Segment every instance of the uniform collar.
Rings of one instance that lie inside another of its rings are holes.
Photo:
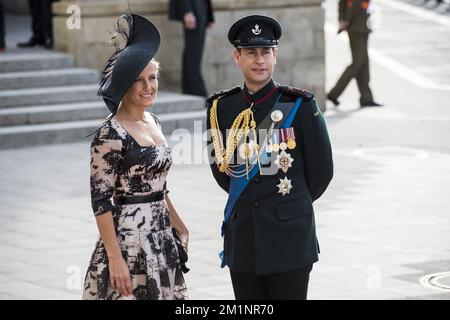
[[[246,85],[245,83],[243,93],[244,97],[250,105],[252,103],[257,104],[261,102],[269,97],[276,91],[276,87],[273,80],[271,79],[265,86],[256,92],[257,93],[250,94]]]

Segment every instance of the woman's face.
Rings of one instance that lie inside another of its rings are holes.
[[[128,105],[141,106],[145,108],[153,105],[155,101],[158,89],[157,68],[154,63],[150,62],[144,69],[130,87],[123,98],[123,102]]]

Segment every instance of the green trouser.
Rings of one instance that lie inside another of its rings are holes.
[[[329,96],[337,99],[342,93],[353,78],[355,78],[361,95],[360,100],[360,104],[371,102],[373,102],[373,97],[369,85],[370,76],[369,71],[368,42],[369,33],[348,33],[352,55],[352,62],[345,70],[333,89],[329,92]]]

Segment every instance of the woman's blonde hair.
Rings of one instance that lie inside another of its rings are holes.
[[[154,58],[152,58],[149,63],[150,65],[150,63],[154,65],[156,69],[156,76],[159,77],[160,71],[160,62],[158,61]]]

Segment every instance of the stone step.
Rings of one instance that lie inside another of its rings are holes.
[[[46,144],[74,142],[90,141],[93,137],[86,137],[103,123],[102,119],[90,120],[31,125],[15,126],[4,127],[0,128],[0,149],[7,149]],[[192,132],[196,123],[201,125],[204,129],[205,116],[206,114],[205,110],[199,110],[197,111],[183,112],[162,114],[158,116],[165,133],[168,134],[178,128],[182,128]]]
[[[59,69],[45,70],[25,71],[4,73],[0,73],[0,90],[6,90],[45,87],[51,87],[60,86],[96,84],[99,82],[99,75],[97,71],[92,69],[76,68],[71,68],[69,69]]]
[[[44,70],[67,68],[70,68],[74,66],[74,58],[70,55],[49,51],[27,52],[8,52],[6,51],[0,55],[0,72],[16,72],[21,71]]]
[[[76,103],[61,104],[37,106],[32,106],[9,108],[0,109],[0,127],[21,125],[76,121],[105,118],[109,113],[105,105],[100,99],[96,101],[92,101]],[[157,102],[149,110],[158,114],[175,113],[200,110],[204,110],[204,99],[199,97],[166,92],[159,92]]]
[[[76,102],[95,101],[100,99],[95,95],[98,89],[98,85],[73,85],[71,86],[52,87],[46,88],[40,88],[9,90],[0,91],[0,109],[5,108],[12,108],[20,106],[43,105],[48,104],[67,103]]]
[[[109,113],[104,103],[100,101],[93,101],[65,104],[61,104],[38,106],[19,107],[15,108],[0,109],[0,127],[33,124],[37,124],[86,120],[105,118]]]

